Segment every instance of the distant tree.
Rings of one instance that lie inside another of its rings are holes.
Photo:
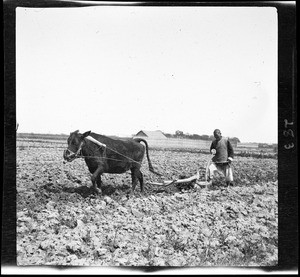
[[[182,138],[184,137],[184,135],[183,131],[177,130],[175,133],[175,137]]]
[[[164,133],[164,135],[168,138],[184,138],[196,140],[202,140],[211,141],[215,139],[213,135],[209,135],[211,136],[204,134],[205,135],[191,134],[188,133],[184,134],[183,131],[178,130],[174,133],[176,134]],[[229,137],[229,139],[233,144],[240,143],[240,142],[239,138],[235,137]]]
[[[201,134],[200,139],[205,140],[209,140],[209,136],[207,135],[202,135]]]
[[[239,138],[235,137],[231,137],[233,138],[229,138],[230,141],[234,143],[240,143],[240,142]]]
[[[196,134],[192,134],[194,135],[191,135],[191,139],[196,139],[194,140],[201,139],[200,135]]]

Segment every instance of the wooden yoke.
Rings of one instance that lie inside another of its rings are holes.
[[[90,136],[88,136],[85,138],[100,146],[106,148],[106,145],[98,141],[92,137]]]

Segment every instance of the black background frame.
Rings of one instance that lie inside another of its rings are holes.
[[[298,268],[298,155],[297,132],[297,74],[296,21],[296,2],[273,1],[219,2],[211,1],[209,2],[140,2],[135,6],[207,6],[212,7],[216,6],[229,7],[235,6],[244,7],[250,6],[261,7],[276,7],[278,15],[278,222],[279,226],[278,257],[278,265],[274,267],[266,267],[262,270],[294,270]],[[121,4],[105,1],[105,5],[101,2],[67,1],[45,1],[41,0],[33,1],[3,1],[4,72],[4,98],[2,102],[4,111],[3,161],[2,228],[1,265],[16,266],[16,260],[16,36],[16,7],[61,7],[65,8],[108,5],[113,7]],[[287,136],[288,128],[293,131],[295,137]],[[293,123],[293,125],[286,125],[286,122]],[[127,4],[123,1],[122,6]],[[293,144],[292,148],[288,147]]]

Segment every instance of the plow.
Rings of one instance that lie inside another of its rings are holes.
[[[200,178],[200,171],[198,170],[196,174],[190,177],[181,178],[172,180],[164,180],[161,182],[150,182],[149,184],[151,185],[163,187],[168,187],[172,185],[181,184],[189,184],[192,182],[197,186],[203,188],[204,188],[211,184],[210,183],[208,180],[208,174],[209,166],[211,162],[213,155],[208,159],[208,160],[206,164],[205,171],[205,177],[204,181],[201,181]]]

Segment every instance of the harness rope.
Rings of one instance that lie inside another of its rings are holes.
[[[99,145],[99,146],[96,150],[92,149],[88,146],[87,147],[92,150],[93,153],[99,149],[99,148],[103,148],[104,150],[104,155],[102,158],[102,159],[113,160],[122,162],[123,161],[118,159],[108,158],[106,156],[106,149],[108,149],[113,152],[118,154],[118,155],[122,156],[128,160],[132,161],[132,162],[140,165],[141,166],[142,166],[142,162],[135,161],[135,160],[117,151],[98,141],[92,137],[90,136],[88,136],[84,138],[84,139],[80,144],[76,152],[77,153],[75,153],[67,148],[72,154],[72,156],[73,160],[77,158],[91,158],[96,157],[94,158],[99,158],[99,156],[86,156],[82,155],[82,148],[84,141],[85,143],[85,138],[89,140],[95,144]],[[149,171],[157,175],[162,176],[164,176],[160,173],[156,172],[153,168],[149,159],[148,153],[147,151],[147,155],[149,166]],[[170,185],[174,183],[173,181]]]
[[[82,155],[82,148],[84,141],[82,141],[79,146],[79,147],[75,154],[73,151],[68,148],[67,148],[73,155],[74,153],[74,158],[99,158],[99,156],[86,156]],[[109,147],[107,147],[107,145],[100,143],[101,145],[94,151],[93,152],[101,148],[108,149],[113,152],[117,153],[118,155],[122,156],[131,161],[138,164],[142,165],[142,163],[138,162],[127,156]],[[107,158],[106,156],[102,158],[109,160],[122,161],[117,159]],[[93,140],[89,140],[95,143],[96,144]]]

